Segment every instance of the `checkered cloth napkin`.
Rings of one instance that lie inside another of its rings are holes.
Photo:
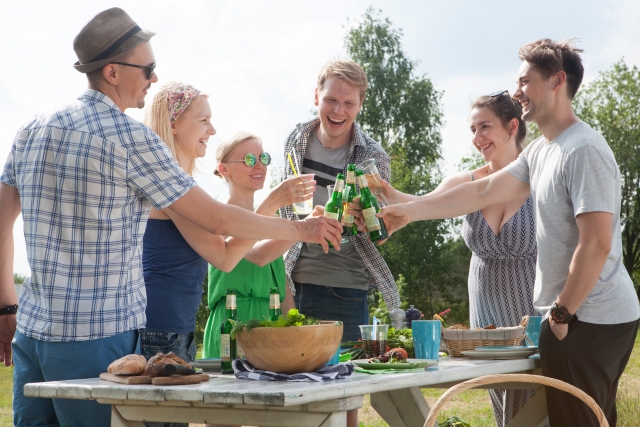
[[[308,381],[324,381],[344,379],[352,375],[354,371],[354,366],[350,363],[344,363],[328,366],[324,366],[313,372],[292,374],[290,375],[255,369],[250,363],[242,359],[234,359],[232,365],[236,378],[243,379],[266,381],[289,381],[293,382]]]

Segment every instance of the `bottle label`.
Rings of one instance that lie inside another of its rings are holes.
[[[230,295],[226,295],[226,309],[237,309],[236,299],[236,295],[232,294],[228,294]]]
[[[339,213],[332,213],[325,210],[324,214],[324,218],[325,217],[332,219],[339,220]]]
[[[229,334],[221,334],[220,347],[220,357],[222,362],[231,362],[231,340]]]
[[[365,220],[366,226],[369,232],[376,231],[381,229],[379,218],[376,217],[376,211],[375,207],[371,207],[362,211]]]
[[[350,215],[345,213],[343,216],[344,222],[344,226],[347,227],[352,227],[354,224],[354,216]]]
[[[356,182],[356,178],[355,171],[347,171],[347,177],[346,179],[347,183],[354,183]]]
[[[270,309],[275,309],[280,308],[280,295],[278,294],[270,294]]]
[[[341,179],[335,181],[334,192],[338,192],[342,193],[345,184],[343,180]]]
[[[363,188],[368,187],[368,183],[365,176],[366,175],[362,175],[357,177],[358,179],[358,183],[360,188]]]

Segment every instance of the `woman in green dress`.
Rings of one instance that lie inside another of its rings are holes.
[[[208,271],[208,304],[211,312],[205,329],[203,344],[203,358],[218,358],[220,354],[220,328],[226,317],[226,288],[236,289],[237,312],[238,320],[245,322],[253,318],[260,319],[268,315],[270,287],[275,287],[279,289],[283,312],[295,307],[292,296],[286,286],[284,262],[282,256],[296,241],[267,240],[256,243],[251,251],[229,272],[222,271],[210,265]],[[263,152],[261,140],[253,134],[241,132],[217,146],[216,157],[218,164],[214,174],[224,179],[229,184],[229,198],[227,203],[249,210],[254,210],[254,193],[264,187],[267,169],[271,159],[268,153]],[[293,195],[286,192],[272,192],[256,211],[263,214],[269,213],[273,215],[280,207],[290,205],[292,196],[296,201],[311,199],[316,181],[301,177],[293,179],[300,181],[296,187],[305,190]]]

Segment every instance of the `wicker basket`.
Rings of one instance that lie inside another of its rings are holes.
[[[474,349],[481,346],[519,346],[524,338],[525,326],[517,326],[495,329],[476,329],[472,330],[460,329],[443,329],[443,335],[448,351],[451,356],[460,357],[465,356],[460,352]]]
[[[519,382],[541,384],[549,387],[553,387],[571,394],[585,403],[594,412],[601,427],[610,427],[603,412],[594,399],[581,390],[576,387],[559,380],[543,376],[522,374],[497,374],[484,376],[462,382],[452,387],[441,396],[432,407],[423,426],[424,427],[433,427],[441,410],[443,409],[444,405],[461,392],[476,387],[496,384],[499,388],[499,384],[505,382]]]

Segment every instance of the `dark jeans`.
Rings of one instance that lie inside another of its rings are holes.
[[[546,319],[541,326],[539,348],[543,375],[562,380],[579,388],[591,396],[602,409],[611,427],[615,427],[617,419],[616,407],[615,403],[618,383],[632,352],[639,322],[637,320],[629,323],[606,325],[577,321],[570,325],[568,335],[560,342],[550,328],[549,323]],[[550,427],[580,427],[599,426],[594,413],[578,398],[554,388],[546,387],[546,394]]]
[[[195,360],[196,352],[196,345],[193,333],[177,333],[154,331],[143,329],[139,331],[140,337],[141,350],[142,354],[147,360],[151,357],[156,355],[160,351],[164,353],[172,352],[187,362],[191,362]],[[151,422],[144,422],[145,427],[188,427],[189,423],[173,423]]]
[[[322,320],[343,321],[343,336],[342,341],[356,341],[361,338],[359,326],[368,324],[369,318],[367,298],[368,291],[355,289],[332,287],[294,282],[296,291],[294,299],[296,306],[301,313]]]

